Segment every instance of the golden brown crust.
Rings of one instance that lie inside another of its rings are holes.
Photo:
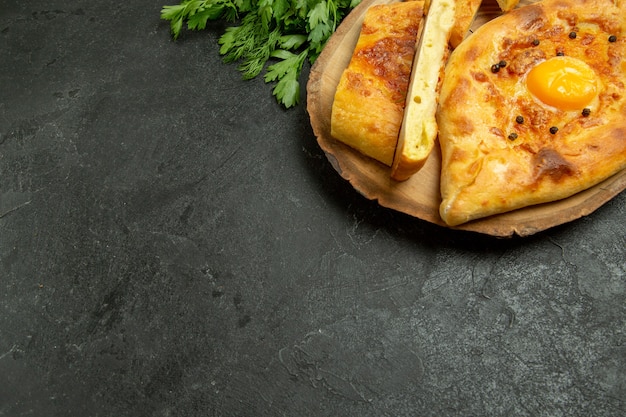
[[[518,4],[520,0],[497,0],[498,5],[503,12],[508,12],[515,8]]]
[[[363,22],[360,35],[349,65],[342,75],[334,99],[331,120],[331,133],[333,137],[369,156],[387,165],[391,165],[403,116],[406,95],[417,37],[424,10],[424,1],[408,1],[406,2],[371,6],[367,11]]]
[[[449,60],[441,93],[438,117],[442,155],[441,190],[443,201],[439,212],[446,223],[453,225],[526,206],[565,198],[594,185],[626,167],[626,27],[623,4],[619,9],[609,0],[545,0],[539,3],[514,10],[484,25],[455,50]],[[542,104],[525,89],[524,79],[529,70],[537,64],[558,54],[577,58],[587,63],[597,75],[600,85],[600,92],[589,106],[591,113],[583,116],[582,109],[570,111],[561,110]],[[492,73],[491,66],[503,60],[507,65]],[[524,118],[522,124],[516,121],[517,116]],[[608,40],[611,35],[617,37],[613,43]],[[570,31],[577,34],[572,40],[569,35]]]
[[[455,22],[452,28],[450,36],[450,46],[455,49],[466,37],[480,7],[482,0],[456,0],[455,5]]]

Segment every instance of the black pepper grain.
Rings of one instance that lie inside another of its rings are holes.
[[[554,126],[552,127],[551,127],[549,131],[550,131],[550,133],[554,135],[555,134],[558,132],[558,127]]]
[[[577,36],[576,32],[572,31],[573,32],[570,32],[568,36],[569,36],[570,39],[575,39]]]
[[[563,56],[565,55],[564,52],[560,51],[559,50],[556,54],[556,56]]]
[[[500,60],[502,61],[499,61],[498,65],[501,69],[502,68],[506,67],[507,63],[505,60]]]
[[[495,64],[491,66],[491,72],[494,73],[495,73],[499,72],[500,68],[501,67],[497,64]]]
[[[508,137],[509,140],[514,140],[518,138],[518,134],[514,132],[513,132],[509,134]]]
[[[590,115],[591,111],[592,110],[588,108],[584,108],[582,111],[582,116],[587,117]]]
[[[524,122],[524,117],[520,115],[518,115],[515,120],[519,124],[523,124]]]
[[[534,39],[532,42],[532,43],[534,46],[538,46],[540,43],[541,42],[537,39]]]
[[[608,41],[612,43],[617,41],[617,37],[614,35],[610,35],[608,39]]]

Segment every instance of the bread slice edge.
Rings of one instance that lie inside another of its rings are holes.
[[[399,135],[391,171],[391,177],[398,181],[405,181],[421,169],[431,152],[435,143],[438,131],[435,115],[438,104],[438,95],[445,66],[449,52],[449,40],[452,29],[455,23],[455,0],[430,0],[428,12],[419,37],[419,42],[413,65],[406,101],[404,116]]]

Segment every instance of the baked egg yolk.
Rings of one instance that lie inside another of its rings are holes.
[[[570,110],[581,109],[591,101],[597,94],[597,80],[594,71],[584,62],[575,58],[564,56],[556,56],[538,64],[529,71],[526,81],[527,88],[535,97],[546,104],[562,110]]]

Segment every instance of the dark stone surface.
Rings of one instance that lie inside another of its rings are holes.
[[[218,54],[219,27],[171,42],[167,24],[158,19],[162,1],[0,0],[0,409],[0,416],[613,416],[626,415],[626,195],[622,194],[588,217],[528,238],[503,240],[446,230],[367,202],[334,172],[315,142],[303,104],[288,111],[276,104],[263,80],[242,81],[235,65],[223,64]]]

